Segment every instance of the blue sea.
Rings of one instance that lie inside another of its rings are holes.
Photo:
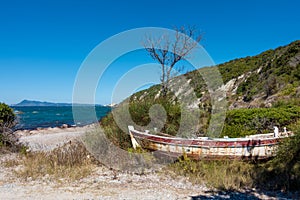
[[[111,107],[101,106],[77,106],[73,108],[76,109],[76,120],[74,120],[72,106],[26,106],[22,107],[12,106],[17,116],[18,123],[14,129],[17,130],[29,129],[30,130],[38,128],[57,127],[61,126],[64,124],[71,126],[82,126],[96,122],[106,115],[107,113],[111,111]]]

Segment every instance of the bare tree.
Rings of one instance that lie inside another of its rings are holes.
[[[161,91],[163,96],[166,96],[169,88],[171,78],[175,75],[172,71],[175,65],[180,61],[186,58],[202,39],[202,35],[197,31],[195,27],[185,27],[183,26],[179,28],[175,28],[175,36],[163,35],[159,38],[154,38],[150,36],[146,37],[144,44],[145,49],[149,52],[150,56],[155,60],[161,65],[161,79],[160,77],[161,85]]]

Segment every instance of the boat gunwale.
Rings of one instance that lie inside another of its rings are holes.
[[[134,133],[133,134],[134,136],[139,138],[140,139],[145,139],[151,142],[162,144],[175,146],[203,148],[211,148],[215,147],[220,148],[220,147],[235,148],[258,146],[271,146],[275,144],[278,144],[281,139],[289,137],[287,136],[281,136],[276,138],[274,137],[260,138],[256,137],[234,138],[209,138],[205,139],[201,138],[189,138],[169,137],[163,136],[150,134],[146,132],[139,131],[134,129],[132,130],[133,129],[129,130]],[[270,135],[272,133],[269,133],[265,134],[260,134],[260,136],[266,135]]]

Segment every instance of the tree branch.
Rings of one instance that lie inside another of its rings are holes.
[[[175,36],[174,40],[170,41],[170,35],[162,35],[159,39],[155,39],[151,37],[147,36],[144,45],[145,49],[149,52],[150,56],[159,63],[161,64],[161,68],[162,72],[161,73],[162,92],[165,96],[170,86],[168,85],[172,76],[172,70],[177,63],[183,59],[187,58],[187,56],[191,54],[192,50],[196,48],[202,37],[197,31],[195,27],[185,27],[183,26],[179,28],[175,28]]]

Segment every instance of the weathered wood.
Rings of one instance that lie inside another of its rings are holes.
[[[129,132],[143,148],[158,152],[173,157],[178,157],[185,154],[189,157],[197,160],[206,159],[252,159],[256,160],[267,159],[276,155],[276,150],[280,141],[294,134],[291,132],[279,133],[279,137],[274,137],[273,133],[254,135],[243,138],[214,138],[202,137],[194,139],[189,139],[174,137],[167,137],[159,135],[155,135],[135,130],[133,126],[129,126]]]

